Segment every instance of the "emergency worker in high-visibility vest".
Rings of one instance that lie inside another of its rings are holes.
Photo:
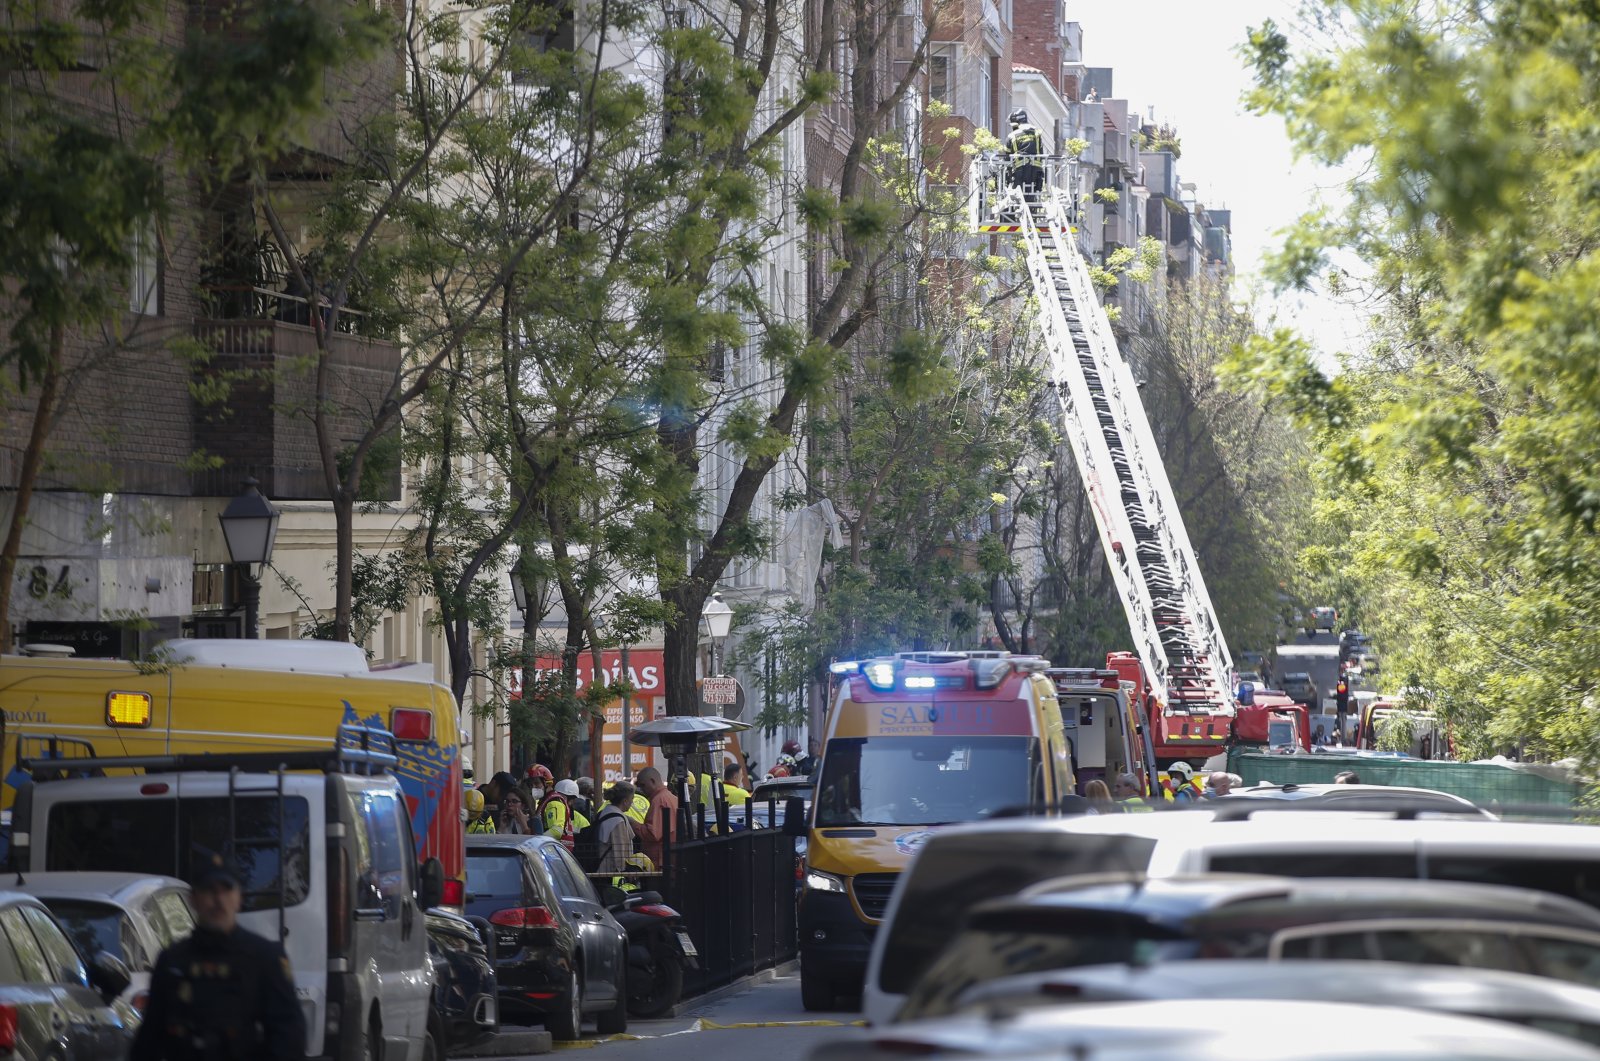
[[[1137,778],[1131,773],[1122,773],[1116,777],[1112,789],[1112,796],[1126,813],[1152,812],[1154,809],[1146,799],[1142,796]]]
[[[1167,772],[1173,781],[1173,799],[1175,803],[1188,804],[1197,803],[1204,798],[1203,782],[1197,777],[1193,768],[1189,763],[1180,760],[1170,765]]]

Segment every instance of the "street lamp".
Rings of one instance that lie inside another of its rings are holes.
[[[260,582],[259,572],[252,570],[254,565],[266,566],[270,561],[281,514],[259,491],[257,479],[245,478],[243,491],[230,502],[219,518],[232,563],[240,569],[244,592],[245,616],[245,638],[257,639]]]
[[[526,625],[528,605],[526,590],[522,581],[519,577],[517,568],[514,566],[509,573],[509,578],[513,600],[516,608],[523,618],[524,625]]]
[[[721,643],[730,633],[734,610],[722,601],[720,593],[713,593],[711,600],[702,608],[702,616],[713,644],[713,669],[719,676],[721,672]]]

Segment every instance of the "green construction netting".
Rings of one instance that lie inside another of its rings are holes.
[[[1495,802],[1507,809],[1517,806],[1574,807],[1585,787],[1577,780],[1549,775],[1562,773],[1557,767],[1418,760],[1334,754],[1277,755],[1235,750],[1228,757],[1228,771],[1239,775],[1246,786],[1258,783],[1331,783],[1340,771],[1355,770],[1362,783],[1423,788],[1451,793],[1485,806]]]

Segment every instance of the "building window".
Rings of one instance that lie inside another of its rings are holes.
[[[159,246],[153,219],[146,219],[134,229],[130,247],[129,305],[133,312],[149,316],[161,316],[161,278]]]
[[[980,93],[976,113],[971,116],[975,123],[985,124],[989,128],[997,127],[994,121],[993,70],[995,60],[985,53],[979,62],[980,76]]]
[[[947,52],[936,52],[930,55],[929,80],[929,95],[931,99],[942,102],[948,105],[953,105],[954,73],[953,57]]]

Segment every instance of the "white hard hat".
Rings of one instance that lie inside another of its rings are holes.
[[[1194,773],[1193,768],[1186,761],[1177,761],[1168,767],[1169,776],[1179,776],[1186,780],[1192,779]]]
[[[574,797],[580,794],[576,782],[570,779],[562,779],[555,784],[555,791],[557,794]]]

